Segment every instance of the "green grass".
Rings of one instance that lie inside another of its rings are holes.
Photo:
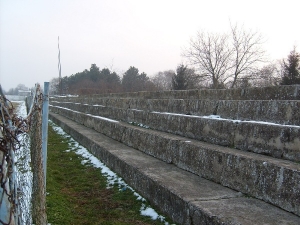
[[[154,221],[150,217],[140,216],[141,201],[137,201],[132,191],[129,189],[120,192],[117,186],[107,189],[107,178],[101,172],[99,168],[95,168],[89,163],[82,165],[83,158],[72,151],[65,151],[70,149],[69,144],[70,140],[66,137],[55,133],[51,124],[49,124],[48,149],[47,176],[47,212],[48,222],[52,225],[98,224],[109,225],[155,224],[165,224],[158,220]]]

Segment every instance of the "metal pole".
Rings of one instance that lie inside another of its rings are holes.
[[[46,178],[47,160],[47,149],[48,131],[48,123],[49,105],[49,82],[44,82],[44,91],[43,98],[42,117],[42,149],[44,173],[45,183],[44,181],[45,189],[46,191]]]
[[[58,37],[58,64],[59,78],[59,95],[62,95],[62,84],[61,71],[61,67],[60,56],[60,52],[59,39],[59,35]]]

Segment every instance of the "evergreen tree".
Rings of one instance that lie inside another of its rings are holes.
[[[283,85],[287,85],[300,84],[300,54],[296,52],[296,48],[294,46],[293,52],[292,50],[288,56],[288,57],[287,61],[283,60],[282,67],[282,79],[281,84]]]
[[[146,73],[142,72],[140,75],[138,69],[132,66],[123,74],[122,84],[123,90],[127,92],[140,91],[147,91],[152,90],[154,86],[152,82],[150,80]]]
[[[99,67],[96,66],[96,64],[92,64],[89,72],[89,76],[91,80],[95,82],[96,81],[100,78],[100,71]]]
[[[107,81],[108,81],[111,74],[109,69],[107,68],[103,68],[100,73],[100,79]]]
[[[136,68],[132,66],[124,73],[122,81],[122,84],[124,91],[135,91],[135,88],[136,90],[138,84],[139,70]]]
[[[178,66],[176,70],[176,74],[173,76],[172,81],[173,90],[186,90],[188,87],[187,67],[182,64]]]

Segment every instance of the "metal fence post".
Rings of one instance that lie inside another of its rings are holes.
[[[49,105],[49,82],[44,82],[44,91],[43,98],[42,117],[42,144],[43,160],[44,176],[45,180],[44,184],[46,190],[46,178],[47,160],[47,151],[48,133],[48,123]]]

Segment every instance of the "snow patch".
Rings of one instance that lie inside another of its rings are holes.
[[[84,158],[81,163],[84,165],[84,164],[91,163],[95,168],[99,168],[104,176],[106,176],[107,180],[107,189],[111,188],[115,185],[117,185],[119,190],[120,191],[124,191],[127,189],[131,190],[133,192],[134,196],[136,196],[138,201],[145,202],[146,202],[145,198],[144,198],[140,195],[121,178],[115,173],[108,168],[108,167],[92,154],[84,147],[82,146],[77,142],[69,135],[63,131],[63,129],[51,121],[49,121],[52,125],[53,129],[55,130],[57,134],[61,135],[69,139],[69,147],[71,148],[65,151],[75,151],[76,154],[81,156]],[[151,217],[152,220],[159,220],[165,224],[165,225],[169,225],[169,223],[165,221],[165,217],[164,217],[160,215],[152,208],[142,203],[142,205],[140,211],[141,215],[147,216]]]
[[[32,181],[33,177],[31,169],[30,141],[28,133],[22,133],[17,136],[19,142],[21,147],[15,153],[15,159],[16,165],[15,169],[17,186],[18,186],[19,202],[18,201],[20,212],[19,210],[20,216],[20,220],[21,224],[32,224],[31,206],[32,190],[32,185],[33,185]],[[27,118],[27,112],[25,102],[21,101],[16,111],[17,115],[23,118]]]
[[[106,107],[104,105],[100,105],[96,104],[92,106],[99,107]]]
[[[295,125],[291,125],[281,124],[270,122],[261,121],[245,120],[238,120],[222,118],[221,116],[217,115],[202,116],[190,115],[173,113],[163,112],[159,112],[153,111],[151,112],[157,114],[170,115],[181,116],[185,117],[198,118],[210,119],[217,120],[227,121],[235,123],[251,123],[268,125],[275,126],[287,127],[296,128],[300,128],[300,126]]]
[[[86,115],[96,118],[97,118],[108,121],[117,123],[120,121],[113,120],[105,117],[97,116],[90,114],[85,114]],[[83,114],[85,113],[82,113],[78,111],[72,110],[68,108],[57,106],[49,105],[53,107],[62,109],[77,113],[82,114]]]
[[[99,119],[108,121],[116,123],[120,122],[119,121],[113,120],[105,117],[97,116],[90,114],[85,114],[87,115],[95,118],[99,118]]]

